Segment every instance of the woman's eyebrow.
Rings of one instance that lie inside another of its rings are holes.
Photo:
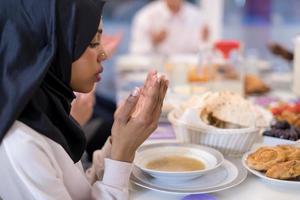
[[[102,34],[103,30],[102,29],[98,29],[97,32],[100,34]]]

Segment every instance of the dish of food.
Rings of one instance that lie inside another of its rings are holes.
[[[239,184],[245,180],[247,176],[247,171],[242,165],[240,161],[234,160],[224,160],[222,165],[206,174],[202,175],[202,176],[187,180],[166,181],[165,179],[154,177],[134,166],[130,179],[132,183],[141,187],[156,191],[175,194],[196,194],[210,193],[220,191],[231,188]]]
[[[144,145],[137,150],[134,161],[134,165],[141,170],[149,175],[160,179],[171,180],[185,180],[195,178],[207,173],[219,167],[222,163],[224,159],[222,154],[215,149],[199,145],[192,144],[172,143],[160,143],[158,144],[154,144]]]
[[[258,94],[262,94],[268,92],[270,89],[259,77],[252,74],[246,74],[245,77],[245,92],[247,95]]]
[[[202,161],[192,158],[181,156],[164,156],[164,157],[153,160],[147,163],[145,167],[148,169],[162,171],[172,171],[176,172],[187,171],[192,171],[201,170],[205,169],[205,165]]]
[[[280,104],[271,108],[271,111],[276,119],[279,121],[287,121],[289,124],[294,126],[300,128],[300,103],[291,104],[287,103],[283,103],[281,104]]]
[[[264,136],[266,136],[278,138],[286,140],[295,141],[299,140],[300,138],[300,104],[298,103],[293,104],[289,103],[281,103],[281,104],[271,107],[270,110],[274,117],[273,123],[272,121],[270,128],[266,129],[263,133]]]
[[[252,152],[246,153],[243,157],[243,163],[246,168],[252,173],[264,179],[281,183],[286,183],[295,185],[300,185],[300,148],[292,145],[280,145],[276,146],[266,146],[260,147]]]

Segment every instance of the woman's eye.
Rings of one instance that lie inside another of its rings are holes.
[[[99,45],[101,44],[98,42],[94,42],[96,43],[90,43],[89,46],[91,48],[95,48]]]

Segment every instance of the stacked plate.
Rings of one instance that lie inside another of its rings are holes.
[[[152,144],[143,146],[137,151],[134,163],[134,168],[131,177],[131,182],[142,187],[158,191],[172,193],[185,194],[206,193],[215,192],[230,188],[239,184],[247,177],[247,170],[243,167],[239,161],[231,161],[224,159],[222,154],[213,148],[193,144],[171,143],[161,143],[159,144]]]

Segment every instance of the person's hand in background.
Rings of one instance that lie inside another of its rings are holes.
[[[148,73],[147,79],[142,89],[137,88],[117,110],[115,114],[115,119],[112,130],[112,142],[111,157],[112,159],[127,162],[132,162],[134,158],[135,152],[140,145],[148,138],[153,131],[157,128],[163,102],[168,86],[168,80],[163,76],[158,77],[157,73],[154,71]]]
[[[293,53],[292,52],[288,50],[280,44],[279,44],[275,42],[272,42],[267,45],[267,46],[270,51],[275,55],[277,55],[288,61],[293,61],[294,57]]]
[[[167,31],[166,30],[162,30],[157,32],[152,32],[151,35],[152,42],[154,46],[158,45],[164,41],[166,39],[167,35]]]
[[[101,41],[101,43],[106,54],[109,59],[113,54],[114,54],[118,47],[123,37],[123,32],[117,32],[116,34],[112,35],[110,35],[102,34]]]
[[[71,116],[82,126],[84,126],[90,119],[93,113],[93,110],[95,102],[95,94],[94,90],[89,93],[83,94],[85,93],[75,93],[76,97],[73,101],[71,105]]]
[[[210,31],[208,26],[206,25],[202,27],[200,31],[200,37],[202,41],[207,42],[210,38]]]

